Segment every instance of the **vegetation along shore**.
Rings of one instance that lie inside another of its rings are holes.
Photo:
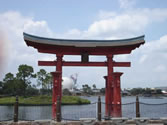
[[[52,103],[52,96],[34,96],[30,97],[19,97],[19,105],[29,106],[36,105],[51,105]],[[63,96],[62,99],[62,105],[77,105],[86,104],[90,104],[90,101],[86,99],[83,99],[77,96]],[[0,98],[0,105],[13,105],[15,103],[16,97],[4,97]]]

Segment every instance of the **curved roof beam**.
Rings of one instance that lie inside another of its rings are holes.
[[[25,41],[29,41],[35,43],[51,45],[64,46],[82,47],[111,47],[124,46],[135,45],[140,44],[138,45],[145,43],[144,37],[145,37],[144,35],[132,38],[127,39],[111,40],[92,40],[70,39],[57,39],[41,37],[25,33],[23,33],[24,39]]]

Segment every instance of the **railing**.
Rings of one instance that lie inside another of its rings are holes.
[[[147,117],[148,113],[150,117],[153,118],[157,118],[161,115],[161,117],[167,117],[167,103],[156,104],[152,104],[140,102],[140,113],[142,117]],[[160,112],[161,114],[159,114]]]
[[[56,121],[74,121],[78,121],[84,119],[84,118],[95,119],[99,121],[106,119],[105,108],[106,103],[102,102],[100,96],[97,101],[97,102],[86,105],[79,105],[61,106],[59,99],[57,102],[57,109],[58,109],[56,113],[57,114]],[[19,120],[28,120],[28,121],[32,120],[51,119],[52,119],[52,109],[51,105],[49,106],[19,106],[19,102],[18,97],[16,97],[16,101],[14,106],[0,106],[0,121],[5,121],[14,120],[12,121],[16,122]],[[154,118],[163,117],[167,117],[167,103],[155,104],[144,103],[139,101],[138,97],[136,97],[136,101],[134,102],[121,104],[122,112],[122,117],[132,118],[141,117],[147,117]],[[5,111],[6,109],[11,112],[6,113]],[[162,116],[159,116],[158,112],[160,112]],[[109,119],[113,119],[112,117],[108,117]]]

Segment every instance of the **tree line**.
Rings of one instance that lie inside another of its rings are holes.
[[[129,90],[124,89],[126,90],[123,90],[129,92],[129,95],[134,95],[134,96],[138,95],[149,96],[154,95],[158,95],[162,94],[162,90],[161,89],[157,89],[145,88],[133,88]]]
[[[17,73],[15,75],[9,72],[10,73],[7,73],[2,81],[0,81],[0,95],[13,96],[17,95],[22,96],[30,96],[42,94],[51,94],[52,88],[52,78],[51,74],[46,72],[44,69],[40,69],[37,73],[34,73],[34,71],[33,67],[25,64],[21,64],[23,65],[19,65]],[[33,84],[33,80],[36,83],[38,84]]]
[[[25,96],[44,95],[51,95],[52,93],[52,87],[53,85],[52,80],[52,76],[51,74],[46,72],[44,69],[40,69],[38,72],[34,73],[34,71],[33,67],[25,64],[21,64],[23,65],[19,65],[17,73],[15,74],[10,73],[10,72],[6,74],[2,81],[0,81],[0,95],[10,96],[14,96],[16,95],[21,96]],[[130,90],[125,90],[131,95],[147,95],[158,94],[162,94],[161,90],[159,89],[153,90],[149,88],[134,88]],[[96,85],[94,83],[92,87],[87,84],[84,85],[82,85],[82,87],[83,93],[87,94],[92,95],[95,93],[92,91],[96,89]],[[104,95],[105,93],[105,88],[101,88],[100,91],[100,93]],[[63,93],[70,93],[66,91],[68,90],[63,90]],[[34,83],[36,84],[33,84]]]

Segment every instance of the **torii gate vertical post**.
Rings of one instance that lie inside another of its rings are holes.
[[[60,97],[60,101],[61,101],[62,91],[62,60],[63,56],[58,54],[56,55],[57,57],[57,59],[56,72],[52,72],[53,80],[53,89],[52,94],[53,92],[52,101],[53,104],[52,105],[52,118],[54,119],[56,118],[56,114],[57,100],[58,96]]]
[[[107,93],[107,99],[106,97],[107,100],[105,101],[109,103],[106,103],[106,107],[107,111],[106,109],[106,115],[112,116],[113,110],[113,105],[112,107],[113,99],[113,55],[107,55],[107,60],[108,66],[107,64],[108,68],[107,66],[108,70],[107,68],[108,74],[107,79],[106,83],[107,81],[107,91],[106,95]]]
[[[108,83],[108,79],[109,81],[108,76],[104,76],[104,78],[106,82],[105,97],[105,115],[109,117],[111,116],[112,117],[120,117],[122,116],[121,101],[121,90],[120,83],[121,85],[120,76],[124,73],[119,72],[116,72],[112,73],[112,78],[113,80],[109,82]],[[112,83],[112,85],[111,86],[108,84]]]
[[[114,103],[113,106],[113,116],[116,117],[122,117],[121,102],[121,93],[120,80],[120,76],[124,73],[118,72],[114,72],[113,74],[114,78],[114,82],[113,95],[114,95],[113,102]]]
[[[104,76],[105,82],[105,115],[107,116],[111,113],[107,112],[109,111],[109,104],[108,106],[109,101],[108,103],[109,99],[107,98],[109,98],[108,95],[108,87],[109,89],[108,84],[107,80],[108,80],[107,76]]]

